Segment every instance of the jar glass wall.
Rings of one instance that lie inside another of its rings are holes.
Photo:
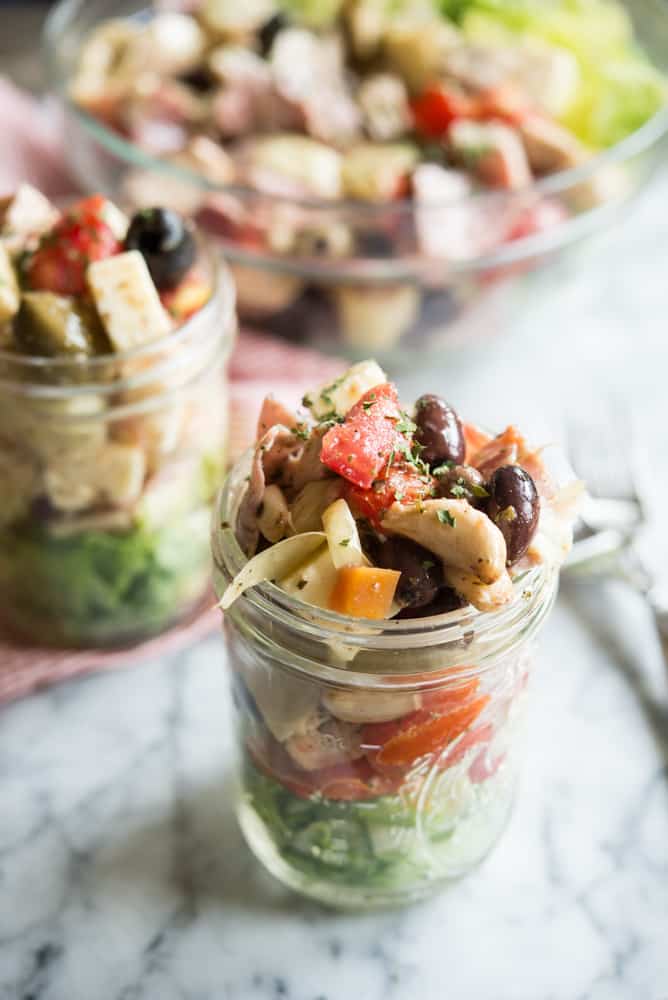
[[[209,302],[170,335],[129,352],[81,361],[27,357],[10,351],[0,352],[0,494],[0,615],[4,627],[41,643],[72,646],[115,645],[150,637],[181,618],[198,604],[210,582],[208,526],[215,483],[223,470],[227,416],[225,368],[235,324],[233,283],[214,257],[203,252],[201,266],[209,272],[213,290]]]
[[[368,907],[412,901],[469,872],[496,843],[510,815],[521,757],[526,689],[539,628],[552,605],[556,589],[557,571],[539,566],[517,583],[515,602],[498,612],[482,614],[469,608],[429,618],[377,623],[361,622],[307,606],[268,583],[246,593],[226,613],[227,649],[239,751],[238,817],[245,836],[253,852],[275,876],[293,888],[325,903],[347,907]],[[213,543],[216,588],[220,593],[245,560],[230,529],[247,470],[243,462],[230,475],[214,519]]]

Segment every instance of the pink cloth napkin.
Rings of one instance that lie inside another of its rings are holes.
[[[230,455],[235,458],[253,441],[258,413],[263,398],[269,391],[287,405],[293,405],[307,390],[341,372],[342,362],[311,350],[272,339],[258,331],[243,330],[240,334],[230,361]],[[186,621],[159,637],[134,647],[113,651],[80,650],[56,651],[18,642],[0,633],[0,703],[17,698],[41,687],[92,671],[125,666],[179,650],[217,627],[221,617],[211,597]],[[74,182],[67,172],[62,153],[62,133],[58,108],[51,100],[37,101],[18,90],[8,81],[0,78],[0,118],[6,141],[0,147],[0,194],[9,192],[22,180],[30,182],[52,197],[63,196],[77,191]]]

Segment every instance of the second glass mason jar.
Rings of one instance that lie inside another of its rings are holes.
[[[329,905],[364,908],[412,901],[469,872],[493,848],[510,815],[521,755],[526,688],[538,632],[555,598],[558,570],[539,566],[516,584],[516,599],[500,611],[482,614],[469,607],[434,617],[366,623],[309,606],[267,583],[248,591],[226,612],[227,654],[231,674],[239,753],[238,817],[248,844],[269,871],[292,888]],[[222,492],[213,525],[214,578],[218,595],[246,561],[231,528],[248,469],[248,460],[233,469]]]
[[[98,356],[83,361],[64,358],[37,358],[7,350],[0,352],[0,620],[9,630],[43,644],[75,646],[110,646],[140,640],[163,630],[193,609],[202,598],[210,582],[209,525],[211,502],[224,465],[227,418],[226,363],[235,329],[234,294],[231,278],[213,255],[202,254],[202,266],[210,276],[212,291],[208,302],[176,330],[162,338],[122,354]]]

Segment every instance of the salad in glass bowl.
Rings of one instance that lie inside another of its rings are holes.
[[[625,6],[615,0],[562,0],[540,5],[473,0],[435,6],[425,0],[277,4],[267,0],[241,5],[225,0],[202,0],[177,11],[125,3],[119,13],[109,0],[65,0],[51,17],[47,32],[54,84],[66,96],[73,136],[69,151],[83,181],[103,177],[107,188],[136,205],[152,200],[158,183],[162,199],[192,214],[220,240],[233,266],[242,314],[282,334],[360,355],[411,356],[476,333],[476,303],[495,281],[521,270],[592,229],[635,192],[659,159],[657,144],[666,132],[666,81],[660,69],[668,32],[668,17],[655,0]]]
[[[424,394],[407,413],[378,364],[359,363],[334,382],[305,396],[300,411],[290,412],[270,398],[261,411],[256,446],[231,473],[219,501],[213,523],[214,581],[224,610],[240,752],[239,819],[250,846],[273,873],[298,890],[326,902],[360,907],[413,899],[470,870],[493,847],[509,816],[518,768],[526,688],[536,634],[553,602],[559,566],[569,549],[572,525],[582,485],[576,481],[557,488],[538,451],[512,425],[494,437],[465,422],[440,395]]]
[[[188,223],[170,209],[146,209],[130,219],[102,194],[86,198],[60,211],[35,189],[24,185],[0,205],[0,618],[11,630],[49,644],[81,646],[123,643],[157,633],[196,607],[209,585],[208,522],[215,481],[222,471],[227,417],[224,368],[234,326],[233,291],[229,280]]]

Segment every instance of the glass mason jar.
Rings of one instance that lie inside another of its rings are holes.
[[[223,471],[227,420],[226,363],[235,328],[234,293],[231,280],[212,253],[202,251],[200,268],[209,274],[213,293],[205,305],[171,334],[127,352],[84,359],[34,357],[0,349],[0,619],[6,629],[44,644],[74,646],[110,646],[138,640],[160,632],[195,608],[210,583],[209,520],[215,485]]]
[[[238,819],[250,848],[271,872],[289,886],[324,903],[347,907],[368,907],[412,901],[469,872],[494,847],[510,815],[522,749],[522,723],[536,636],[555,598],[558,570],[537,566],[516,583],[516,600],[498,612],[481,614],[470,607],[431,617],[371,623],[310,607],[268,583],[248,591],[226,612],[225,623],[239,753]],[[213,524],[214,581],[219,595],[245,561],[231,526],[249,467],[249,457],[234,468],[220,496]]]

